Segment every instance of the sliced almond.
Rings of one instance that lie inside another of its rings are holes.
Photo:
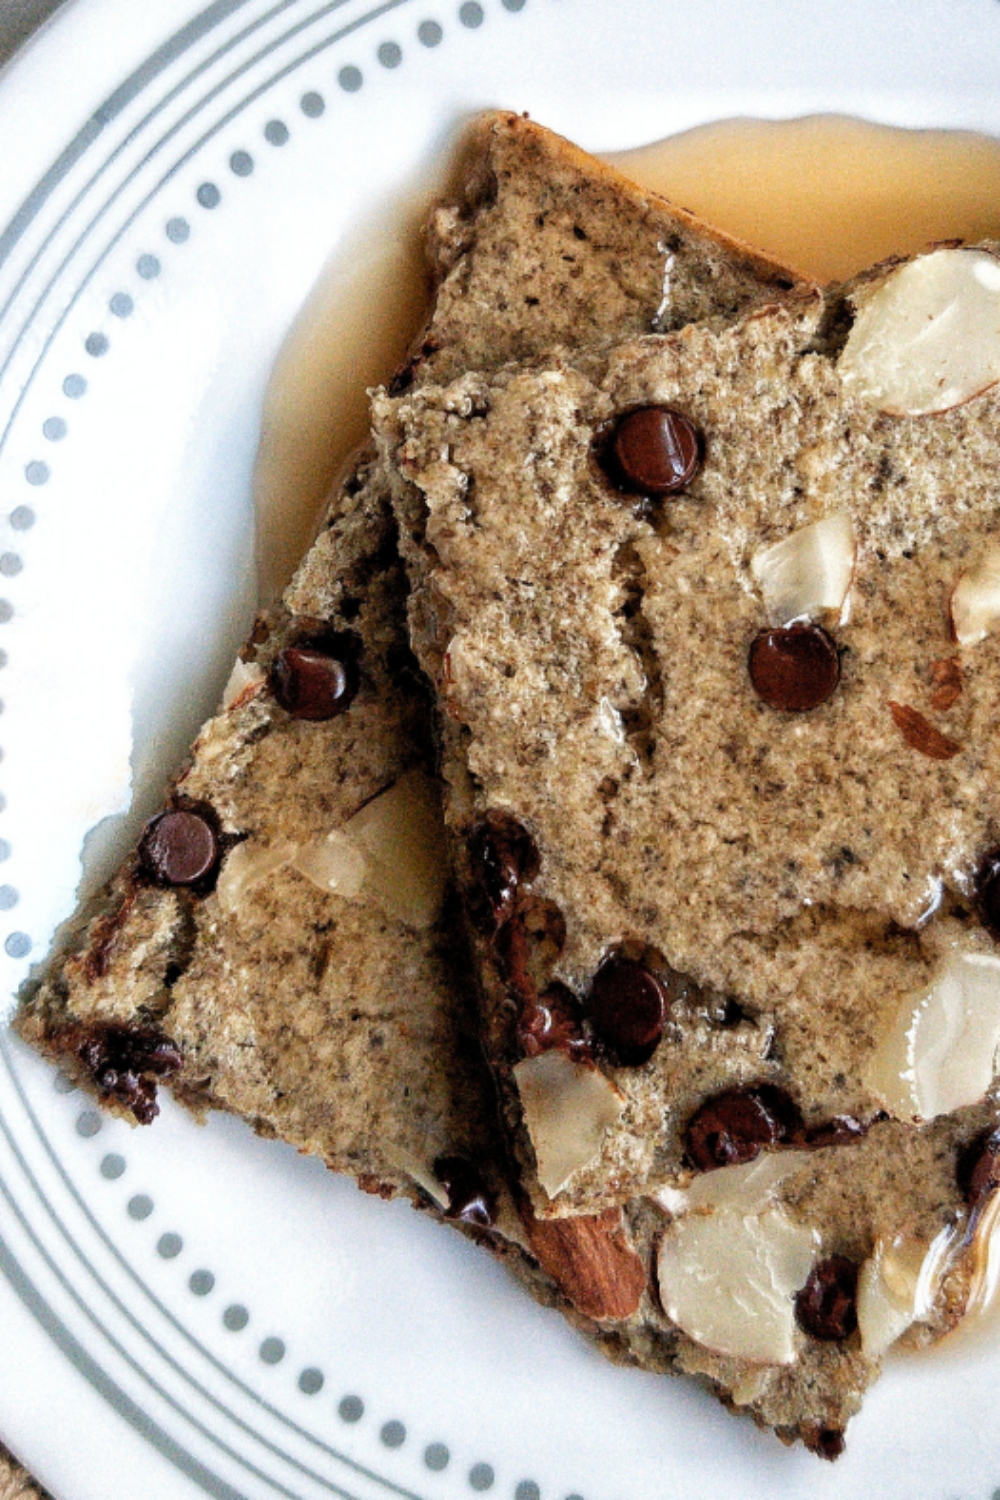
[[[411,926],[423,928],[432,924],[439,914],[448,877],[440,801],[435,783],[421,771],[409,772],[340,827],[298,850],[293,867],[321,889],[344,897],[371,899],[390,915]]]
[[[362,889],[368,869],[368,862],[364,854],[347,835],[344,829],[333,829],[323,837],[303,846],[298,850],[292,863],[294,868],[314,885],[325,892],[348,898],[357,897]]]
[[[646,1272],[641,1260],[627,1239],[621,1210],[611,1208],[600,1215],[542,1220],[536,1219],[528,1206],[523,1206],[522,1215],[532,1253],[577,1311],[598,1321],[625,1321],[637,1311],[647,1282]]]
[[[960,577],[953,591],[950,604],[952,632],[957,643],[962,646],[970,646],[978,643],[1000,626],[1000,548],[995,547],[986,551]]]
[[[617,1088],[594,1065],[575,1061],[557,1048],[520,1061],[513,1069],[527,1128],[535,1151],[538,1180],[550,1199],[560,1192],[576,1171],[592,1162],[600,1153],[604,1134],[620,1117],[626,1100]]]
[[[958,1336],[995,1336],[1000,1305],[1000,1193],[994,1192],[967,1219],[960,1218],[945,1225],[928,1248],[921,1264],[915,1295],[914,1325],[926,1322],[932,1325],[936,1334],[958,1330]]]
[[[1000,1288],[1000,1192],[994,1192],[989,1198],[975,1220],[972,1238],[972,1264],[968,1299],[965,1310],[966,1316],[982,1317],[996,1310]]]
[[[248,663],[237,657],[229,678],[223,692],[222,705],[225,710],[240,706],[256,695],[263,687],[266,680],[264,672],[258,664],[253,662]]]
[[[857,548],[852,517],[846,512],[839,512],[821,520],[799,528],[775,544],[757,552],[751,560],[751,572],[760,589],[770,624],[783,625],[805,618],[813,619],[828,612],[835,615],[838,623],[845,624],[848,614],[848,598],[855,569]]]
[[[952,950],[929,987],[906,999],[866,1070],[866,1082],[890,1113],[902,1120],[923,1121],[979,1101],[993,1083],[1000,1037],[1000,957]]]
[[[217,881],[216,893],[223,911],[230,915],[237,913],[254,888],[291,863],[297,852],[296,846],[288,840],[264,847],[251,838],[231,848],[225,859]]]
[[[820,1245],[815,1231],[793,1222],[783,1210],[772,1204],[759,1214],[745,1215],[727,1208],[715,1212],[687,1214],[662,1236],[658,1258],[659,1294],[665,1312],[691,1339],[715,1352],[759,1364],[788,1365],[796,1358],[795,1295],[807,1281]]]
[[[780,1184],[811,1162],[812,1152],[794,1150],[761,1152],[753,1161],[696,1174],[685,1189],[667,1188],[657,1194],[654,1201],[675,1216],[694,1211],[714,1211],[727,1210],[745,1215],[759,1214],[774,1202],[776,1190]]]
[[[384,1148],[386,1159],[417,1184],[442,1211],[446,1212],[450,1205],[448,1192],[425,1161],[408,1148],[400,1144],[390,1144]]]
[[[972,399],[1000,380],[1000,261],[988,251],[951,248],[933,251],[893,271],[872,293],[861,292],[861,305],[837,367],[848,390],[869,400],[891,415],[920,416],[942,412]]]
[[[863,1265],[859,1276],[857,1310],[863,1353],[870,1358],[879,1358],[919,1318],[927,1313],[928,1307],[922,1294],[921,1276],[928,1253],[927,1244],[901,1234],[890,1240],[879,1239],[871,1256]]]
[[[449,875],[439,791],[433,780],[421,771],[411,771],[399,779],[394,786],[363,808],[344,827],[343,831],[365,855],[369,865],[366,884],[369,895],[390,914],[414,927],[427,927],[438,917]]]

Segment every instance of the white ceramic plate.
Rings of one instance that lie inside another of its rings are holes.
[[[73,0],[0,79],[0,535],[1,955],[8,998],[74,903],[86,830],[109,818],[86,853],[89,881],[108,869],[218,692],[254,604],[252,470],[269,370],[327,260],[427,174],[466,113],[490,104],[520,108],[594,149],[621,149],[717,117],[836,110],[903,125],[967,126],[1000,133],[1000,9],[995,0],[810,3],[788,0],[239,0]],[[199,1129],[169,1105],[149,1132],[104,1119],[7,1038],[0,1056],[0,1434],[61,1500],[376,1497],[632,1500],[826,1500],[985,1500],[1000,1483],[993,1395],[1000,1359],[988,1343],[894,1363],[853,1426],[847,1456],[832,1468],[730,1419],[697,1389],[606,1366],[554,1316],[535,1309],[488,1258],[400,1205],[386,1206],[227,1119]]]

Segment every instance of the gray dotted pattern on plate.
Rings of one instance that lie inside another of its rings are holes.
[[[460,26],[475,31],[485,23],[487,13],[479,0],[463,0],[455,13]],[[424,48],[438,47],[444,39],[445,29],[440,21],[429,17],[417,23],[416,38]],[[404,47],[393,38],[380,42],[375,55],[382,67],[390,71],[400,67],[404,60]],[[194,197],[202,210],[213,211],[222,204],[223,194],[217,183],[208,179],[197,186]],[[120,322],[130,317],[136,307],[132,293],[122,289],[112,292],[108,302],[109,313]],[[191,237],[191,223],[182,214],[168,218],[164,231],[169,244],[183,246]],[[109,334],[97,328],[84,335],[83,346],[89,358],[100,359],[111,351]],[[4,950],[11,959],[25,959],[32,950],[32,939],[24,932],[12,931],[4,939]],[[319,119],[326,111],[326,99],[318,90],[308,90],[299,99],[300,112],[308,119]],[[263,127],[263,139],[273,147],[285,146],[292,136],[286,121],[273,117]],[[355,64],[346,64],[337,73],[338,86],[347,94],[362,90],[365,74]],[[160,275],[163,266],[158,255],[143,250],[134,266],[141,281],[152,281]],[[232,152],[227,165],[236,178],[251,177],[255,166],[253,155],[242,147]],[[25,480],[33,487],[45,486],[52,476],[48,462],[35,457],[25,465]],[[50,443],[62,442],[70,430],[65,417],[55,413],[42,423],[42,436]],[[87,378],[73,371],[62,382],[62,392],[69,400],[80,400],[88,390]],[[0,553],[0,578],[15,578],[25,564],[17,552]],[[33,509],[23,505],[16,507],[8,518],[13,529],[24,532],[36,522]],[[12,884],[0,890],[0,912],[14,908],[20,896]],[[523,10],[528,0],[500,0],[501,9],[514,14]],[[15,612],[10,600],[0,600],[0,625],[9,622]],[[6,804],[0,798],[0,812]]]
[[[446,1445],[439,1443],[432,1443],[425,1448],[423,1457],[426,1467],[433,1472],[441,1472],[447,1467],[450,1460],[450,1452]]]
[[[257,1352],[262,1365],[275,1369],[286,1360],[286,1341],[271,1334],[261,1340]],[[201,1266],[187,1274],[187,1289],[195,1298],[206,1299],[217,1289],[215,1273]],[[445,39],[445,27],[435,17],[421,20],[415,30],[416,41],[426,49],[438,48]],[[128,1163],[120,1152],[104,1152],[97,1168],[103,1181],[115,1184],[127,1174]],[[451,1450],[442,1442],[431,1442],[422,1450],[424,1468],[434,1474],[445,1472],[451,1461]],[[337,1417],[348,1426],[361,1423],[367,1409],[361,1397],[353,1393],[342,1396],[336,1406]],[[297,1375],[296,1384],[301,1395],[315,1398],[326,1386],[326,1376],[320,1368],[306,1365]],[[405,1424],[395,1417],[381,1423],[378,1436],[383,1446],[393,1451],[404,1447],[408,1436]],[[176,1231],[161,1232],[154,1243],[157,1256],[166,1262],[181,1259],[185,1241]],[[184,246],[192,236],[191,222],[182,215],[173,215],[164,223],[164,237],[172,247]],[[134,1223],[142,1223],[154,1216],[156,1204],[147,1193],[134,1193],[126,1201],[125,1212]],[[496,1478],[493,1466],[479,1461],[471,1466],[466,1479],[472,1492],[484,1493],[493,1489]],[[486,21],[486,10],[477,0],[464,0],[455,13],[461,27],[477,31]],[[234,1301],[223,1309],[220,1322],[228,1332],[241,1333],[252,1321],[248,1308]],[[84,1140],[94,1139],[105,1123],[99,1111],[85,1107],[76,1115],[75,1132]],[[382,68],[392,72],[404,63],[404,49],[399,42],[389,38],[378,45],[375,56]],[[197,186],[194,195],[198,207],[211,213],[223,203],[223,194],[217,183],[207,179]],[[107,300],[108,311],[118,322],[130,318],[136,306],[132,293],[116,289]],[[82,338],[84,354],[96,360],[110,353],[111,340],[105,331],[95,328]],[[284,147],[292,137],[288,125],[280,118],[271,118],[262,127],[263,140],[273,148]],[[318,90],[308,90],[299,98],[299,110],[306,119],[318,120],[326,113],[327,101]],[[237,148],[228,156],[228,169],[237,180],[251,177],[256,160],[247,149]],[[159,255],[147,250],[138,255],[134,268],[141,281],[152,282],[164,269]],[[346,64],[335,75],[341,92],[355,94],[364,87],[364,73],[355,64]],[[88,378],[73,370],[62,379],[61,392],[69,401],[80,401],[88,392]],[[42,437],[49,443],[61,443],[69,434],[69,422],[56,412],[42,423]],[[35,488],[48,484],[52,473],[46,461],[36,458],[25,464],[25,481]],[[12,931],[4,940],[5,951],[13,958],[25,958],[33,947],[27,934]],[[7,518],[15,530],[26,531],[35,523],[34,509],[20,504]],[[532,1480],[521,1480],[513,1492],[515,1500],[542,1500],[539,1486]],[[0,553],[0,575],[12,577],[21,571],[23,560],[15,553]],[[12,885],[0,885],[0,912],[16,905],[19,895]],[[53,1081],[56,1091],[64,1094],[76,1091],[70,1077],[59,1072]],[[0,625],[14,617],[14,607],[10,600],[0,600]],[[524,9],[528,0],[499,0],[503,10],[515,13]],[[12,851],[9,842],[0,838],[0,862],[9,858]],[[0,669],[8,663],[6,653],[0,651]],[[6,805],[0,793],[0,813]],[[574,1494],[565,1500],[582,1500]]]
[[[106,1122],[100,1111],[87,1106],[77,1112],[74,1127],[79,1138],[91,1141],[101,1133]],[[284,1363],[288,1351],[284,1339],[270,1334],[259,1343],[257,1353],[261,1364],[272,1369]],[[119,1182],[127,1173],[127,1158],[118,1151],[104,1151],[98,1166],[100,1178],[109,1183]],[[382,1446],[392,1451],[399,1450],[407,1443],[407,1428],[399,1418],[391,1418],[380,1424],[378,1436]],[[252,1321],[249,1309],[240,1302],[226,1304],[220,1316],[223,1328],[232,1334],[242,1333]],[[159,1258],[168,1262],[180,1259],[184,1250],[183,1236],[169,1229],[157,1235],[154,1248]],[[155,1203],[149,1193],[134,1193],[126,1200],[125,1213],[134,1223],[144,1223],[155,1215]],[[315,1397],[325,1388],[326,1376],[319,1367],[309,1366],[300,1369],[295,1383],[302,1396]],[[193,1296],[203,1300],[215,1291],[218,1279],[209,1269],[197,1268],[187,1275],[187,1288]],[[432,1473],[444,1473],[451,1461],[450,1449],[442,1442],[432,1442],[423,1449],[422,1457],[425,1468]],[[354,1426],[362,1421],[366,1410],[364,1401],[356,1394],[346,1394],[337,1402],[337,1415],[343,1423]],[[482,1494],[495,1488],[495,1471],[489,1463],[475,1463],[466,1476],[471,1490]],[[513,1491],[514,1500],[542,1500],[540,1488],[533,1480],[521,1480]],[[53,1086],[59,1095],[76,1092],[73,1080],[61,1072],[54,1075]]]

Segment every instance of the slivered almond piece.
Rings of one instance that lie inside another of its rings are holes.
[[[262,692],[266,684],[265,674],[259,665],[252,662],[248,663],[237,657],[226,685],[223,691],[222,706],[227,710],[241,707]]]
[[[627,1240],[621,1210],[610,1209],[599,1215],[549,1220],[537,1220],[526,1203],[521,1212],[532,1253],[578,1312],[597,1321],[623,1321],[636,1313],[647,1283],[644,1264]]]
[[[554,1198],[577,1170],[597,1159],[605,1131],[617,1122],[625,1105],[624,1097],[599,1069],[588,1063],[577,1062],[558,1049],[552,1049],[522,1060],[512,1069],[524,1112],[525,1122],[535,1150],[539,1182],[550,1198]]]
[[[1000,627],[1000,548],[992,547],[982,554],[958,579],[950,600],[950,617],[952,632],[956,643],[965,647],[977,644]]]
[[[852,518],[847,512],[839,512],[816,522],[800,527],[772,545],[757,552],[750,561],[751,572],[760,589],[769,620],[773,625],[785,625],[795,620],[833,614],[840,625],[846,623],[850,589],[855,569],[857,547]]]
[[[865,1068],[865,1081],[895,1118],[921,1122],[978,1102],[994,1083],[1000,1049],[1000,959],[994,955],[953,949],[945,959],[926,988],[903,998],[895,1017]]]
[[[676,1222],[661,1240],[657,1262],[659,1293],[666,1315],[700,1345],[723,1354],[761,1364],[787,1365],[795,1361],[797,1348],[794,1296],[805,1285],[819,1249],[819,1235],[808,1226],[795,1222],[778,1204],[765,1204],[760,1212],[746,1215],[726,1207],[716,1212],[690,1212]]]
[[[962,694],[964,687],[960,662],[956,656],[937,660],[930,664],[930,673],[936,687],[930,699],[931,707],[936,711],[943,712],[953,707]]]
[[[918,257],[888,275],[873,291],[862,291],[858,313],[837,366],[848,390],[893,415],[914,417],[939,413],[970,400],[1000,380],[1000,262],[989,251],[943,248]]]
[[[888,705],[894,721],[908,744],[915,750],[931,759],[942,761],[950,759],[960,751],[963,746],[938,731],[918,710],[889,699]]]

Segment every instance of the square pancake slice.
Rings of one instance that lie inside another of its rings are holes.
[[[807,1339],[788,1329],[786,1297],[764,1342],[728,1343],[664,1293],[664,1229],[684,1203],[651,1198],[641,1172],[622,1195],[591,1174],[584,1212],[554,1221],[521,1167],[512,1174],[490,1074],[483,1063],[465,929],[453,889],[442,819],[433,700],[409,647],[408,608],[434,653],[436,595],[408,592],[387,464],[369,448],[334,495],[319,535],[279,608],[261,617],[242,650],[218,715],[207,723],[134,852],[90,909],[77,915],[23,995],[16,1028],[109,1107],[143,1123],[154,1117],[161,1083],[191,1110],[226,1109],[385,1196],[402,1194],[485,1243],[543,1303],[552,1303],[614,1361],[696,1376],[733,1408],[830,1458],[841,1449],[845,1425],[880,1363],[880,1344]],[[525,119],[493,114],[472,129],[462,194],[433,214],[428,245],[438,289],[428,329],[392,387],[421,421],[452,387],[462,410],[453,462],[494,381],[488,373],[514,360],[543,362],[525,379],[557,386],[565,366],[546,372],[543,356],[553,343],[607,365],[618,343],[701,321],[690,347],[712,340],[740,315],[792,298],[786,328],[806,329],[809,289],[792,274],[712,232]],[[954,1206],[954,1156],[985,1124],[964,1115],[943,1131],[919,1133],[919,1155],[895,1158],[872,1132],[856,1149],[872,1160],[845,1194],[834,1150],[784,1154],[777,1173],[743,1186],[725,1226],[754,1223],[753,1207],[765,1201],[789,1261],[783,1287],[817,1257],[793,1217],[811,1222],[841,1202],[839,1245],[859,1258],[878,1211],[919,1246],[940,1232]],[[747,1015],[724,1031],[711,1018],[698,1023],[753,1075],[766,1035]],[[911,1337],[922,1339],[965,1306],[973,1280],[964,1261]],[[616,687],[604,712],[609,746],[639,734]],[[907,940],[878,936],[876,959],[924,971]],[[642,643],[640,566],[626,550],[623,578]],[[832,929],[825,937],[831,962],[850,972],[853,939]],[[554,699],[574,658],[553,667],[535,642]],[[536,471],[554,495],[561,484],[555,448]],[[432,545],[407,522],[401,541],[407,551]],[[581,432],[590,412],[583,384],[573,390]],[[918,1172],[924,1191],[916,1203],[899,1162]],[[539,896],[536,928],[544,936],[549,908]],[[552,552],[552,533],[539,539],[539,556]],[[521,377],[496,375],[497,393]],[[472,811],[476,783],[460,783]],[[808,930],[795,939],[812,960]],[[524,426],[513,437],[536,450]],[[602,546],[603,528],[583,545]]]
[[[999,457],[1000,265],[995,246],[939,248],[907,264],[879,267],[845,291],[807,292],[730,325],[690,327],[624,341],[611,351],[554,350],[548,356],[374,401],[414,588],[410,616],[414,650],[434,677],[440,708],[447,823],[480,977],[486,1043],[510,1140],[534,1219],[570,1243],[618,1209],[652,1266],[663,1329],[672,1329],[682,1368],[701,1368],[759,1415],[805,1434],[808,1410],[826,1437],[805,1437],[824,1452],[882,1353],[898,1336],[933,1339],[976,1304],[979,1269],[989,1243],[999,1138],[994,1061],[1000,1040],[1000,541],[994,482]],[[923,1288],[888,1335],[880,1311],[888,1284]],[[591,1288],[607,1286],[602,1249],[587,1231]]]
[[[501,1176],[491,1086],[479,1057],[461,925],[455,916],[443,843],[428,692],[408,648],[406,595],[386,477],[372,451],[365,452],[334,495],[319,535],[280,607],[259,619],[242,650],[219,714],[206,724],[135,851],[90,907],[69,921],[52,956],[25,988],[15,1025],[20,1033],[111,1107],[143,1122],[153,1119],[160,1082],[192,1109],[226,1109],[386,1195],[402,1192],[449,1213],[488,1219],[483,1182]],[[400,388],[539,352],[554,340],[599,342],[709,316],[727,318],[792,286],[792,273],[718,235],[525,118],[492,113],[469,131],[461,192],[434,213],[428,237],[436,300],[423,338],[396,383]]]

